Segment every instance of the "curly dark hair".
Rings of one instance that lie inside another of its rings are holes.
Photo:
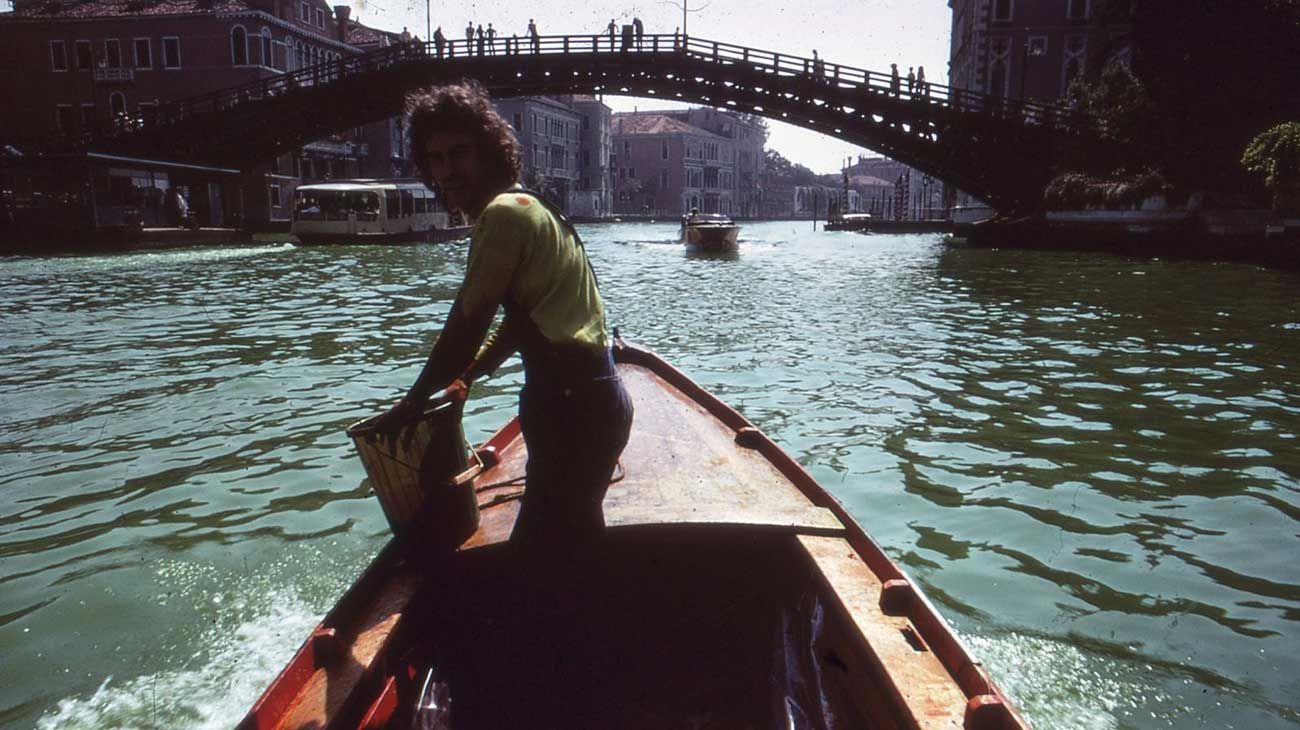
[[[425,184],[432,189],[436,185],[430,175],[423,152],[430,136],[439,131],[455,130],[468,132],[477,140],[485,174],[495,186],[504,189],[518,181],[521,166],[520,147],[511,127],[496,110],[487,91],[476,80],[466,79],[454,84],[440,85],[410,94],[406,99],[406,111],[412,154]]]

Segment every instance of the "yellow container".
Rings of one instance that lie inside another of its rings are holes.
[[[461,422],[463,402],[443,402],[430,407],[393,439],[382,437],[373,430],[379,415],[356,423],[347,430],[356,447],[372,486],[395,536],[403,543],[441,549],[455,549],[477,530],[479,515],[472,474],[468,469],[468,452]]]

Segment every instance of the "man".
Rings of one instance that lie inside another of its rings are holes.
[[[611,18],[607,28],[610,40],[610,49],[612,52],[615,48],[616,28],[615,20]]]
[[[540,39],[538,30],[533,19],[530,18],[528,26],[528,34],[530,41],[531,51],[535,54],[539,52],[540,48]]]
[[[516,350],[523,359],[525,384],[519,398],[519,418],[528,453],[525,492],[511,541],[545,548],[586,543],[603,533],[602,501],[619,456],[630,434],[632,405],[614,366],[606,333],[603,303],[579,236],[563,216],[542,199],[515,187],[520,167],[519,146],[508,123],[497,114],[486,92],[476,82],[468,81],[415,94],[407,101],[412,150],[426,185],[441,192],[449,209],[465,211],[475,220],[464,282],[425,365],[411,390],[377,423],[377,431],[392,433],[420,414],[430,395],[442,389],[450,397],[465,399],[471,382],[491,373]],[[484,339],[499,307],[505,307],[504,323],[490,336]]]
[[[437,57],[441,58],[443,55],[446,42],[446,38],[439,25],[434,32],[434,39]]]
[[[634,30],[635,45],[638,51],[642,49],[643,25],[639,17],[634,17],[632,23]]]

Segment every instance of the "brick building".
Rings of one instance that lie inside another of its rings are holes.
[[[261,79],[398,42],[398,37],[352,21],[347,5],[332,9],[320,0],[15,0],[13,12],[0,13],[0,96],[9,100],[7,112],[0,116],[0,139],[21,149],[32,142],[60,134],[77,137],[115,126],[148,125],[162,103]],[[205,225],[286,220],[292,189],[301,180],[348,177],[388,177],[410,172],[397,122],[388,120],[319,140],[294,153],[236,173],[160,160],[115,161],[112,167],[88,156],[80,167],[93,179],[94,225],[112,225],[133,199],[149,202],[168,186],[181,187]],[[144,205],[145,224],[155,224],[153,205]]]

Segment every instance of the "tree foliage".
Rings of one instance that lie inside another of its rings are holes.
[[[1076,172],[1061,173],[1051,181],[1044,192],[1044,200],[1049,210],[1079,210],[1091,207],[1111,209],[1122,209],[1135,208],[1151,196],[1171,193],[1172,187],[1162,174],[1149,170],[1133,174],[1120,170],[1105,176],[1094,176]]]
[[[1300,122],[1286,122],[1275,126],[1259,134],[1247,145],[1241,161],[1243,165],[1249,172],[1263,176],[1265,185],[1275,193],[1293,191],[1300,186]]]
[[[1120,62],[1112,62],[1105,67],[1095,82],[1088,82],[1081,75],[1072,80],[1067,91],[1067,101],[1071,106],[1087,113],[1102,122],[1108,136],[1117,141],[1128,143],[1142,143],[1154,132],[1155,107],[1145,86],[1132,72],[1127,64]]]
[[[791,162],[777,151],[773,149],[767,149],[765,153],[765,171],[772,176],[786,179],[791,183],[797,185],[809,185],[816,184],[818,176],[810,169],[800,164]]]

